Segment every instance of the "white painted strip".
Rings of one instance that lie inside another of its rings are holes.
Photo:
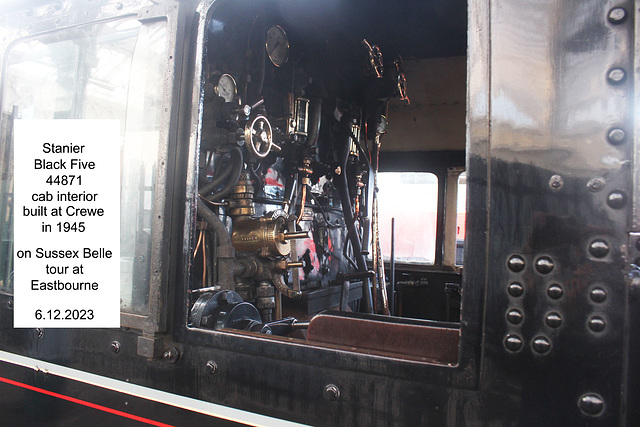
[[[211,403],[158,390],[94,374],[23,356],[3,351],[0,351],[0,361],[6,362],[40,371],[45,371],[50,375],[54,375],[138,397],[187,410],[253,426],[276,427],[283,427],[306,426],[301,424]]]

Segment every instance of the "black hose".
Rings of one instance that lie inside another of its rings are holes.
[[[233,168],[233,163],[228,163],[222,170],[212,181],[208,181],[204,182],[199,191],[201,195],[209,193],[215,189],[219,185],[230,176]]]
[[[342,171],[337,180],[337,185],[341,201],[343,213],[348,230],[348,234],[353,250],[357,266],[360,272],[364,272],[368,270],[365,258],[362,252],[362,248],[359,236],[355,224],[355,220],[352,209],[348,187],[348,183],[346,174],[347,168],[346,169],[349,153],[349,134],[345,139],[345,146],[343,150],[341,161],[342,165]],[[369,279],[364,278],[363,281],[363,297],[365,304],[366,313],[373,313],[371,289],[369,285]]]
[[[205,202],[198,198],[197,203],[197,213],[202,219],[206,221],[208,225],[212,228],[218,238],[219,246],[230,245],[231,243],[231,239],[227,230],[223,223],[215,213],[209,209]]]
[[[231,153],[232,154],[233,164],[231,170],[229,179],[223,188],[211,195],[207,195],[213,188],[209,188],[210,184],[204,187],[200,190],[200,195],[210,201],[214,201],[219,200],[228,194],[234,187],[237,183],[244,167],[243,155],[241,150],[239,147],[235,147]]]
[[[213,229],[218,241],[218,246],[216,252],[218,276],[218,283],[222,289],[235,289],[234,271],[235,269],[235,251],[231,244],[231,238],[223,223],[215,213],[209,209],[207,205],[198,196],[197,203],[197,214]]]

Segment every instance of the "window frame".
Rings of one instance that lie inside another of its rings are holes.
[[[151,240],[148,311],[143,315],[120,311],[120,326],[140,331],[145,337],[153,337],[168,330],[168,313],[171,309],[167,300],[170,269],[169,235],[171,228],[172,206],[167,201],[173,193],[177,128],[179,85],[174,85],[174,81],[180,81],[182,49],[178,48],[183,38],[182,31],[178,31],[179,10],[177,6],[173,8],[162,5],[153,7],[141,6],[139,1],[131,0],[123,0],[118,8],[103,9],[100,4],[92,5],[85,14],[68,15],[64,19],[48,20],[44,19],[35,26],[33,18],[25,17],[22,21],[18,21],[3,29],[3,33],[6,37],[0,42],[0,70],[4,70],[7,64],[8,53],[14,45],[26,41],[60,31],[85,28],[98,24],[133,17],[143,24],[160,21],[166,21],[166,39],[162,81],[157,83],[161,86],[162,99],[160,109],[159,141],[157,148],[157,167],[155,173],[155,186],[153,194],[153,213],[151,223]],[[158,357],[157,349],[139,345],[138,354],[148,357]],[[54,4],[42,8],[51,8],[53,13]],[[1,84],[4,84],[4,71]]]
[[[283,362],[309,364],[312,360],[316,366],[349,371],[360,371],[365,364],[367,374],[391,376],[400,380],[413,380],[418,377],[429,378],[429,384],[470,389],[478,387],[480,364],[482,299],[477,295],[482,293],[482,286],[477,286],[470,294],[469,304],[465,305],[464,321],[460,326],[458,364],[448,365],[368,354],[365,350],[359,351],[329,348],[307,343],[289,341],[285,338],[259,335],[255,333],[209,330],[189,327],[187,323],[189,308],[186,303],[188,297],[190,266],[190,250],[194,245],[196,210],[198,159],[202,122],[204,87],[204,56],[207,26],[214,10],[220,0],[203,0],[197,8],[197,29],[192,35],[195,48],[190,57],[188,67],[191,71],[190,82],[190,98],[183,104],[191,106],[186,164],[184,219],[180,265],[181,270],[176,278],[176,294],[183,304],[176,305],[174,324],[176,340],[184,343],[219,350],[259,356],[266,367]],[[401,169],[383,167],[387,153],[381,152],[380,157],[381,171],[397,171],[416,170],[433,173],[438,176],[439,190],[438,211],[443,215],[446,175],[447,165],[465,165],[465,152],[447,152],[435,156],[428,152],[422,153],[408,165],[404,156]],[[436,247],[436,264],[433,268],[442,270],[442,224],[438,229],[440,245]],[[439,225],[443,223],[443,217],[438,220]],[[415,160],[418,167],[413,169]],[[439,322],[431,322],[435,326]]]

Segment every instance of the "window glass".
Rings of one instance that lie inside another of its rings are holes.
[[[456,233],[456,265],[463,265],[465,235],[466,213],[466,172],[464,172],[458,177],[457,202],[457,210]]]
[[[0,166],[2,177],[0,188],[0,290],[12,292],[13,224],[12,200],[13,184],[13,152],[11,127],[14,119],[119,119],[121,126],[120,140],[121,162],[121,308],[125,311],[140,314],[148,313],[150,245],[154,186],[158,145],[160,141],[160,115],[162,99],[162,80],[165,64],[166,22],[160,21],[143,25],[135,18],[126,18],[56,32],[25,39],[13,44],[7,53],[1,93]]]
[[[388,260],[390,256],[391,240],[391,219],[395,217],[395,261],[400,262],[428,264],[433,264],[435,257],[437,212],[438,204],[438,177],[432,173],[416,172],[385,172],[378,174],[380,234],[383,257]]]

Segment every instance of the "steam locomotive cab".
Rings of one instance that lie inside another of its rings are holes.
[[[55,418],[63,425],[96,417],[141,417],[175,424],[216,422],[270,425],[305,423],[316,425],[636,425],[640,415],[633,403],[640,395],[637,345],[640,231],[637,129],[638,22],[633,2],[589,0],[538,1],[432,0],[427,1],[153,0],[32,0],[0,6],[0,396],[9,396],[10,421],[41,423]],[[120,281],[120,324],[120,329],[14,328],[14,175],[15,123],[32,119],[115,120],[119,123],[120,173]],[[34,409],[32,393],[47,402]]]
[[[438,215],[439,189],[432,173],[431,194],[420,194],[426,186],[402,199],[410,213],[394,221],[394,240],[390,242],[390,204],[385,198],[397,189],[378,182],[385,140],[390,139],[399,147],[423,130],[414,125],[414,135],[386,130],[394,128],[394,117],[412,114],[410,86],[404,73],[406,55],[410,55],[411,67],[420,69],[421,55],[434,54],[396,41],[382,48],[369,34],[380,39],[381,46],[390,24],[381,30],[383,14],[365,16],[358,24],[345,26],[331,20],[357,14],[359,9],[349,5],[284,7],[269,3],[237,2],[213,5],[205,17],[198,154],[193,160],[197,190],[195,220],[189,227],[189,328],[222,330],[239,329],[357,347],[367,341],[355,325],[380,322],[380,330],[393,335],[395,324],[387,317],[402,311],[431,320],[459,319],[460,270],[449,256],[447,273],[443,263],[444,215]],[[398,270],[390,263],[390,246],[395,245],[395,225],[402,236],[432,232],[413,272]],[[429,285],[428,270],[451,278],[431,285],[440,294],[431,298],[431,314],[426,300],[421,308],[397,298]],[[455,193],[447,208],[456,209],[457,179],[464,167],[464,151],[445,150],[455,161],[436,167],[447,171],[447,191]],[[449,343],[448,355],[454,355],[443,363],[456,363],[457,338]],[[464,94],[464,80],[440,79]],[[411,211],[429,197],[431,212]],[[464,114],[448,119],[462,130]],[[438,250],[435,230],[424,230],[439,221]],[[403,293],[388,276],[398,274]],[[414,153],[428,153],[428,141]],[[464,72],[464,61],[450,61]],[[458,337],[456,324],[447,336]],[[412,152],[400,152],[400,158],[412,156]],[[323,330],[323,322],[338,322]],[[345,328],[344,337],[335,331]]]

